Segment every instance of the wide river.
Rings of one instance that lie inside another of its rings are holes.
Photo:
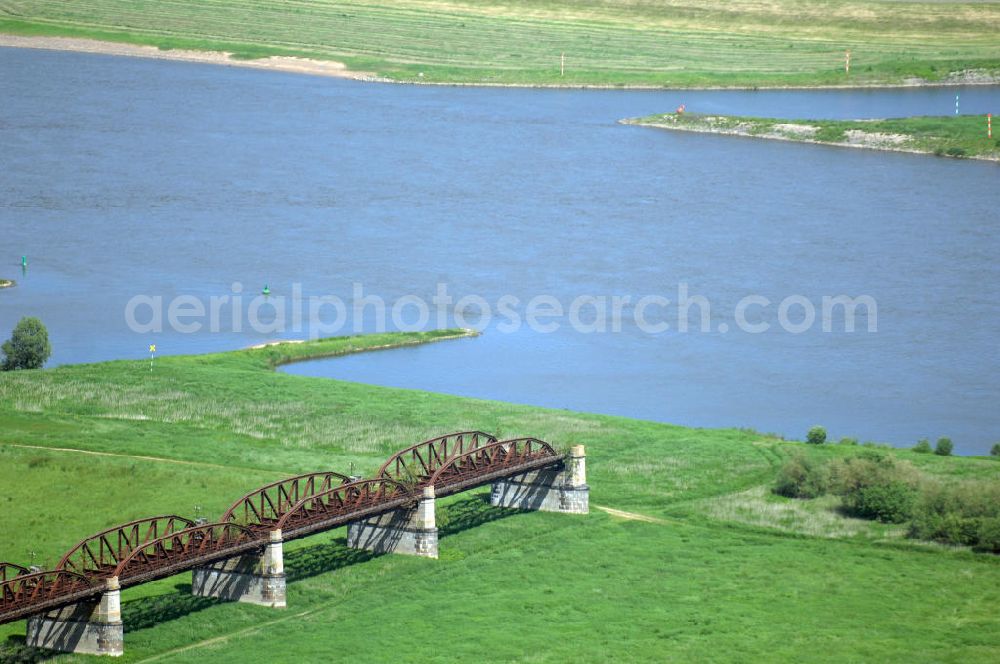
[[[1000,112],[1000,89],[988,88],[855,91],[570,91],[396,86],[203,65],[0,48],[0,277],[15,278],[19,286],[0,292],[0,329],[4,337],[22,315],[38,315],[49,328],[55,353],[49,365],[146,356],[151,342],[162,355],[232,349],[274,338],[301,338],[320,332],[317,324],[253,330],[248,317],[223,308],[218,331],[181,332],[165,322],[162,333],[130,328],[124,312],[134,295],[207,302],[243,283],[246,303],[268,283],[274,299],[259,308],[264,322],[274,323],[274,302],[301,291],[301,297],[335,296],[351,308],[354,284],[399,308],[403,323],[422,322],[413,296],[429,303],[442,283],[454,300],[471,295],[459,308],[467,325],[489,324],[480,338],[297,365],[290,372],[702,426],[742,426],[801,438],[810,424],[825,424],[832,435],[910,445],[921,437],[951,436],[961,453],[984,453],[1000,436],[1000,168],[989,163],[661,131],[615,124],[620,118],[674,110],[681,103],[694,112],[822,118],[878,117],[952,113],[958,91],[962,113]],[[862,307],[853,333],[835,307],[830,332],[821,325],[823,296],[868,296],[878,314]],[[526,324],[526,304],[541,295],[565,308],[552,333]],[[630,298],[599,332],[594,301],[569,316],[572,301],[586,295]],[[496,307],[503,295],[518,299],[519,329],[494,308],[486,322],[481,304]],[[745,331],[736,312],[738,302],[752,296],[745,318],[771,326],[763,334]],[[687,288],[689,329],[682,332],[676,304]],[[636,306],[643,296],[666,297],[671,305]],[[138,322],[151,322],[153,305],[136,307]],[[363,318],[365,331],[378,322],[372,306]],[[452,325],[456,306],[441,308]],[[437,326],[437,308],[425,325]]]

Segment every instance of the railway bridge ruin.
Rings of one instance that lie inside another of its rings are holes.
[[[110,528],[79,541],[51,571],[0,562],[0,624],[27,618],[27,644],[60,651],[116,656],[124,653],[120,590],[191,570],[193,594],[274,607],[286,607],[283,543],[346,525],[348,546],[376,551],[438,558],[435,499],[490,484],[492,506],[586,515],[589,499],[583,446],[573,446],[568,454],[559,454],[549,443],[532,437],[502,440],[481,431],[467,431],[434,438],[396,452],[369,480],[326,470],[300,475],[263,486],[241,497],[214,523],[171,515],[152,516]]]

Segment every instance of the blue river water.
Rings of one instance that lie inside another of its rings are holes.
[[[992,163],[661,131],[620,125],[617,119],[672,110],[683,102],[689,111],[803,118],[859,118],[951,113],[958,92],[963,113],[1000,112],[1000,89],[987,87],[849,91],[590,91],[394,86],[206,65],[0,48],[0,275],[19,282],[0,294],[0,330],[10,330],[21,316],[38,315],[51,331],[54,364],[145,357],[149,342],[170,355],[232,349],[276,338],[301,338],[327,331],[314,319],[277,326],[274,303],[328,296],[351,306],[360,301],[354,285],[392,305],[407,296],[430,303],[443,284],[453,301],[441,307],[445,323],[487,324],[480,338],[295,365],[288,372],[702,426],[744,426],[801,438],[810,424],[824,424],[832,435],[910,445],[921,437],[951,436],[961,454],[984,453],[1000,438],[1000,238],[1000,169]],[[152,323],[154,302],[193,301],[240,295],[245,308],[266,283],[273,297],[259,309],[265,330],[223,306],[215,332],[207,319],[197,332],[129,326],[125,311],[138,295],[138,321]],[[628,298],[617,324],[596,332],[597,308],[584,304],[575,329],[567,310],[581,296]],[[839,314],[822,329],[822,297],[870,297],[853,333]],[[524,323],[528,301],[546,295],[565,308],[555,331],[541,332]],[[508,332],[496,306],[503,296],[517,298],[522,325]],[[688,307],[689,330],[679,330],[681,289],[711,306],[703,330],[699,303]],[[747,308],[749,323],[768,323],[765,333],[743,331],[735,310],[746,297],[767,298]],[[370,306],[336,333],[376,329],[377,317]],[[817,319],[802,332],[784,329],[778,312],[785,300],[792,329],[814,308]],[[647,295],[671,300],[643,309],[656,331],[636,321],[639,300]],[[425,322],[411,305],[400,320],[437,327],[437,308]],[[493,308],[488,322],[478,301]]]

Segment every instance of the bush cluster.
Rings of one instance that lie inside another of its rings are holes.
[[[831,493],[841,497],[844,511],[853,516],[888,523],[909,523],[908,533],[910,537],[972,547],[978,551],[1000,553],[1000,483],[994,481],[974,480],[946,483],[923,476],[913,465],[881,450],[864,450],[855,456],[825,462],[801,453],[791,458],[779,472],[773,492],[787,497],[808,499]]]
[[[827,492],[829,475],[825,464],[802,454],[798,454],[788,461],[779,472],[774,491],[780,495],[795,498],[815,498]]]
[[[912,448],[914,452],[920,453],[927,454],[932,452],[932,448],[929,441],[926,439],[921,439]]]
[[[1000,553],[1000,486],[993,482],[969,480],[961,483],[946,485],[939,482],[925,482],[915,507],[915,512],[910,527],[910,536],[947,543],[972,546],[976,550]]]
[[[946,456],[951,456],[953,449],[953,443],[950,438],[943,437],[938,439],[934,451],[935,455]]]
[[[898,461],[890,455],[878,452],[866,452],[857,456],[830,462],[830,488],[832,492],[842,497],[845,510],[853,516],[890,523],[903,523],[912,517],[917,495],[919,473],[909,463]]]

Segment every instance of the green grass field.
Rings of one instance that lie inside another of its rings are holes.
[[[707,115],[687,112],[679,114],[675,112],[625,120],[624,123],[668,129],[840,145],[847,145],[877,149],[905,150],[942,156],[969,157],[1000,161],[1000,136],[988,137],[986,116],[936,116],[867,120],[795,120],[738,116]]]
[[[331,661],[410,662],[491,661],[859,661],[994,662],[1000,645],[1000,558],[902,539],[892,528],[844,518],[828,502],[779,499],[767,491],[780,463],[805,445],[742,430],[705,430],[275,373],[272,367],[287,360],[453,336],[443,332],[336,339],[211,355],[158,358],[152,373],[147,362],[121,361],[0,375],[0,560],[49,565],[84,535],[130,519],[160,513],[215,517],[244,492],[283,476],[324,468],[370,474],[393,450],[441,433],[477,427],[503,436],[534,435],[559,445],[586,444],[592,513],[588,516],[512,512],[488,507],[483,489],[440,501],[441,559],[377,556],[345,548],[343,530],[317,535],[287,545],[288,609],[278,610],[191,597],[189,573],[124,592],[125,661],[186,662],[200,656],[223,662]],[[986,458],[948,458],[897,451],[926,472],[944,478],[1000,478],[1000,461]],[[0,626],[0,662],[33,661],[46,655],[23,647],[24,624]],[[807,450],[822,457],[855,454],[859,448],[825,445]],[[600,506],[649,518],[638,520],[609,515]]]
[[[722,3],[705,0],[396,0],[391,3],[351,0],[0,0],[0,32],[30,35],[83,37],[175,48],[231,51],[244,59],[286,54],[342,61],[352,68],[403,81],[542,85],[757,86],[865,85],[903,82],[911,77],[937,82],[951,73],[974,69],[1000,74],[1000,2],[882,2],[858,0],[740,0]],[[851,75],[844,73],[844,55],[851,50]],[[566,75],[560,75],[560,56],[566,54]]]

